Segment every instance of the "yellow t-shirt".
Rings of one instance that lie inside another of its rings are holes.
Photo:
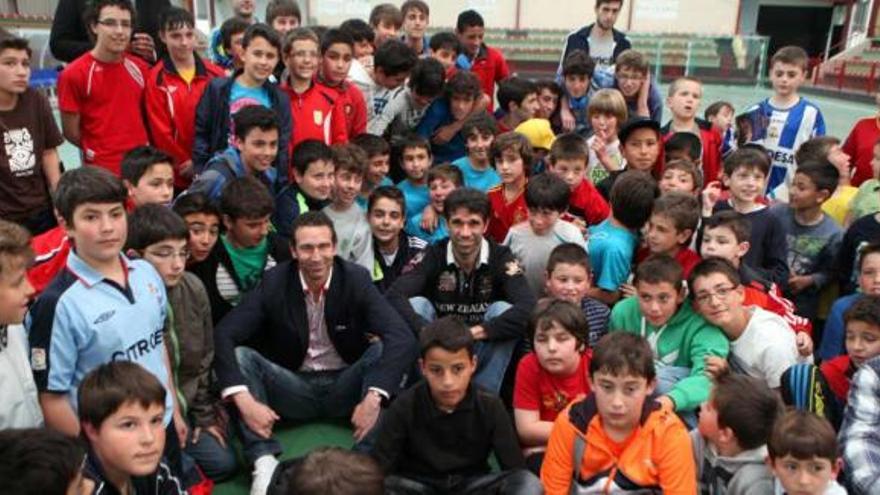
[[[195,76],[196,72],[196,68],[194,67],[191,69],[179,70],[178,72],[180,76],[187,84],[191,83]]]
[[[849,212],[850,205],[859,188],[852,186],[839,186],[834,195],[822,204],[822,210],[838,223],[838,225],[843,226],[846,217]]]

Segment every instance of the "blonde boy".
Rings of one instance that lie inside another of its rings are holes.
[[[587,111],[593,134],[587,141],[589,149],[589,160],[586,173],[589,180],[597,184],[611,173],[623,168],[624,159],[620,151],[620,143],[618,137],[618,133],[623,123],[627,122],[627,105],[621,93],[614,89],[602,89],[595,93],[590,100]]]

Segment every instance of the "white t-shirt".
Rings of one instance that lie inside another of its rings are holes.
[[[732,370],[765,381],[770,388],[780,388],[782,374],[790,367],[798,363],[798,354],[795,333],[787,323],[777,314],[755,307],[750,307],[751,317],[745,330],[739,338],[730,342],[730,354],[728,358]]]
[[[610,35],[606,37],[597,37],[595,28],[589,38],[589,55],[596,64],[596,69],[605,70],[613,70],[614,64],[613,54],[615,46],[614,38]]]
[[[597,184],[610,175],[610,174],[599,161],[598,156],[592,148],[593,144],[598,137],[594,135],[587,139],[589,154],[589,159],[587,169],[585,175],[593,184]],[[621,170],[624,166],[624,159],[620,151],[620,141],[616,138],[614,142],[606,144],[605,148],[616,170]]]
[[[10,325],[6,327],[0,325],[0,429],[23,428],[34,428],[43,426],[43,416],[38,400],[38,390],[34,380],[29,359],[29,343],[24,327],[20,325]]]
[[[522,263],[527,281],[535,294],[542,294],[547,263],[551,251],[560,244],[570,242],[585,245],[584,236],[576,226],[568,222],[557,220],[554,226],[547,234],[540,236],[536,235],[527,221],[512,226],[503,244],[509,247],[516,258]]]

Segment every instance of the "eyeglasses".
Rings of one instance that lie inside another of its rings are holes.
[[[154,251],[146,251],[146,254],[155,257],[164,262],[172,260],[175,256],[179,258],[184,261],[186,261],[190,258],[191,254],[189,250],[187,249],[175,252],[173,249],[162,249]]]
[[[97,21],[97,23],[105,27],[110,28],[115,28],[120,27],[124,29],[132,29],[132,22],[129,20],[105,19],[102,19]]]
[[[709,302],[712,298],[716,297],[721,300],[725,299],[738,287],[734,286],[730,286],[728,287],[720,287],[716,288],[714,292],[706,291],[695,294],[694,298],[697,303],[701,304],[705,304]]]

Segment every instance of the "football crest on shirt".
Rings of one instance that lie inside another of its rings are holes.
[[[34,371],[43,371],[47,369],[46,357],[46,353],[45,349],[36,347],[31,349],[31,366]]]
[[[442,292],[453,292],[456,288],[456,277],[454,273],[447,271],[441,273],[438,279],[438,290]]]
[[[344,106],[344,110],[347,116],[352,114],[352,106],[351,104],[347,104]]]
[[[315,110],[313,113],[313,118],[315,125],[321,125],[323,121],[323,114],[321,110]]]

